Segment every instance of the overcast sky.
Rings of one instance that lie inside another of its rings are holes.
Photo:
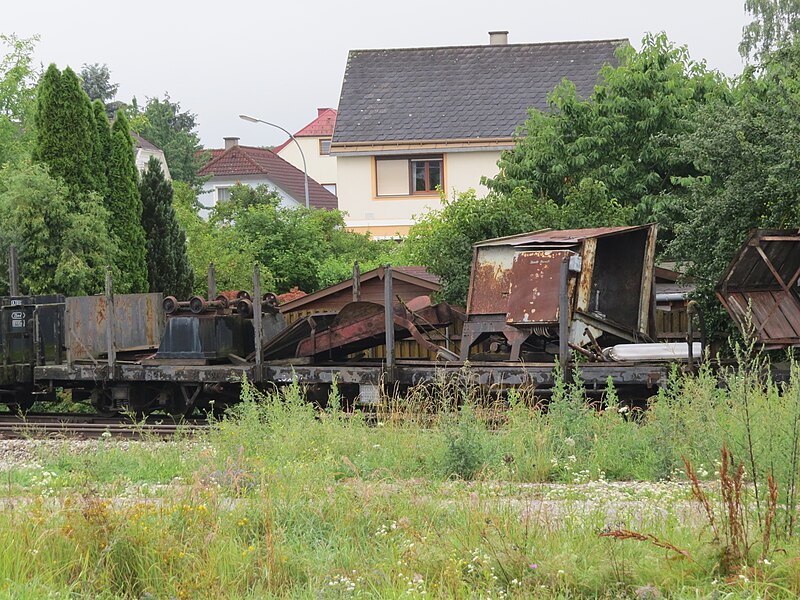
[[[304,0],[262,1],[148,0],[120,3],[91,0],[5,0],[0,11],[0,33],[15,33],[20,36],[41,35],[36,58],[47,66],[50,62],[79,71],[83,63],[107,63],[119,88],[117,99],[128,102],[135,95],[139,100],[167,93],[198,116],[200,138],[206,147],[221,147],[223,136],[239,136],[245,145],[279,144],[286,137],[275,129],[238,120],[239,113],[248,113],[296,131],[316,116],[316,107],[337,106],[348,49],[487,44],[489,30],[509,30],[509,43],[627,38],[638,48],[645,32],[665,31],[673,42],[688,45],[692,58],[732,76],[741,72],[743,64],[736,50],[746,18],[742,0],[563,0],[559,2],[531,0],[402,1],[342,0],[333,3]]]

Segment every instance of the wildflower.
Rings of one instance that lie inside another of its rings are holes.
[[[764,558],[762,561],[763,564],[767,566],[771,565],[772,563],[768,559]]]
[[[574,447],[575,445],[575,441],[572,437],[568,437],[564,439],[564,444],[569,447]]]
[[[529,563],[529,568],[532,570],[538,569],[538,565],[535,563],[531,563],[530,565]]]
[[[557,572],[558,575],[564,575],[565,573],[565,571],[561,569],[560,568]]]

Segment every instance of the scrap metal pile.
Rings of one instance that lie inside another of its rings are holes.
[[[56,388],[72,388],[74,398],[87,398],[103,411],[163,409],[182,412],[209,401],[236,401],[241,381],[246,378],[261,386],[297,380],[313,385],[328,385],[335,381],[356,387],[361,396],[374,395],[376,387],[388,382],[411,385],[431,380],[439,370],[455,374],[467,363],[481,384],[496,386],[531,384],[545,390],[553,384],[552,368],[555,357],[566,370],[577,354],[584,363],[580,369],[587,386],[603,385],[609,377],[617,385],[654,386],[667,379],[670,361],[698,358],[703,351],[691,333],[684,342],[656,343],[654,277],[656,225],[555,231],[547,230],[485,241],[475,245],[466,310],[421,296],[404,302],[394,294],[392,268],[385,268],[383,302],[353,301],[337,311],[301,315],[288,324],[274,293],[261,294],[257,271],[252,292],[217,293],[210,284],[208,298],[196,296],[184,301],[159,294],[113,294],[109,279],[106,295],[66,298],[59,296],[26,297],[15,293],[0,300],[0,402],[22,406],[35,394],[52,394]],[[719,299],[742,329],[751,328],[766,349],[800,345],[800,235],[799,231],[754,231],[725,274],[718,290]],[[397,359],[395,341],[414,340],[433,360]]]

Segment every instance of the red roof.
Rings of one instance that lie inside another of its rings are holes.
[[[262,175],[286,192],[301,205],[305,203],[304,173],[268,149],[240,145],[236,145],[226,150],[211,150],[211,160],[198,172],[200,176],[229,176]],[[337,197],[309,176],[308,180],[309,196],[309,204],[313,208],[337,209],[338,205]]]
[[[295,133],[295,137],[332,137],[337,114],[336,109],[330,108],[318,108],[318,117],[314,120]],[[276,154],[291,142],[291,137],[283,143],[272,149]]]

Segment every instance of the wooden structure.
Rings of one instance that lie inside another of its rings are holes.
[[[352,302],[362,301],[384,305],[385,286],[383,282],[387,268],[381,267],[361,273],[356,263],[352,278],[283,304],[279,307],[288,325],[309,316],[338,313],[344,306]],[[438,276],[432,274],[423,267],[415,266],[391,267],[392,287],[393,298],[405,303],[420,296],[430,296],[441,289]],[[429,351],[412,340],[397,340],[394,346],[395,356],[399,358],[432,358]],[[441,346],[456,351],[453,331],[439,333],[433,331],[429,335],[430,339]],[[386,355],[383,346],[366,351],[369,358],[382,358]]]

